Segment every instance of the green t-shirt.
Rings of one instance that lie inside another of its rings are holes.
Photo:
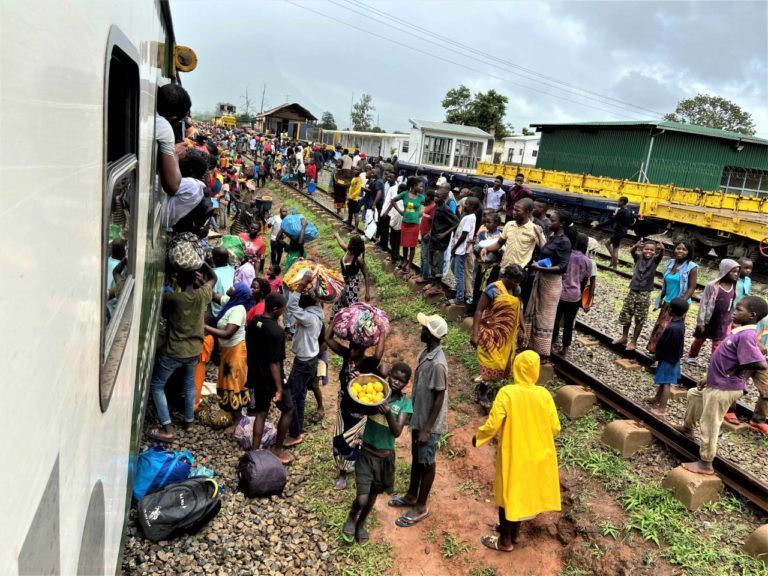
[[[390,431],[385,414],[377,413],[368,417],[362,440],[365,443],[377,450],[395,450],[395,438]],[[397,420],[400,414],[413,414],[413,408],[411,398],[404,394],[399,399],[389,402],[389,406],[394,417]]]
[[[420,224],[420,217],[425,201],[425,196],[422,194],[417,195],[416,198],[411,197],[409,191],[404,191],[393,198],[393,204],[399,200],[403,201],[403,223],[410,224]]]
[[[190,293],[185,292],[165,293],[163,299],[164,312],[167,320],[167,336],[165,350],[166,355],[175,358],[188,358],[201,355],[204,335],[204,312],[212,298],[212,286],[207,283]]]

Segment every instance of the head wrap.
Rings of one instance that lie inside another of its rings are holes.
[[[241,305],[245,307],[246,311],[253,307],[255,303],[250,286],[242,282],[234,285],[233,289],[233,293],[229,300],[222,307],[219,313],[215,318],[215,322],[218,323],[228,310],[236,306]]]

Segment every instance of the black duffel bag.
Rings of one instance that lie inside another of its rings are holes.
[[[286,483],[286,473],[284,465],[271,451],[263,449],[249,451],[242,456],[238,464],[239,489],[249,498],[277,494],[281,494]]]
[[[156,492],[147,495],[141,499],[138,505],[139,522],[145,536],[152,541],[158,541],[184,533],[192,534],[198,531],[221,510],[221,502],[218,484],[212,478],[202,477],[193,477],[182,481],[173,483]]]

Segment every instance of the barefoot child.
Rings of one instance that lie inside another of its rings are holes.
[[[747,379],[753,371],[768,369],[765,358],[758,346],[756,331],[756,324],[768,314],[768,303],[760,297],[748,296],[741,300],[732,314],[734,329],[713,352],[706,378],[701,380],[695,388],[689,390],[684,425],[677,428],[681,433],[691,436],[696,426],[700,424],[700,458],[697,462],[683,463],[683,467],[692,472],[711,475],[714,471],[712,463],[717,453],[717,442],[723,418],[731,404],[737,401],[747,391]]]
[[[687,300],[676,296],[669,304],[671,319],[658,340],[654,358],[658,363],[654,377],[654,383],[658,385],[658,390],[654,397],[646,399],[649,403],[655,406],[651,411],[660,417],[666,415],[666,409],[670,394],[670,386],[678,383],[681,375],[680,364],[684,349],[685,324],[684,318],[689,308]]]
[[[635,262],[633,276],[630,282],[629,289],[619,316],[619,322],[622,326],[622,336],[612,343],[626,345],[626,351],[634,351],[647,317],[650,304],[650,295],[654,288],[654,277],[656,269],[664,254],[663,244],[652,241],[645,241],[641,239],[631,247],[631,255]],[[633,317],[635,324],[634,331],[631,339],[628,343],[629,332]],[[642,252],[638,256],[638,249],[642,248]]]
[[[697,364],[697,360],[701,347],[707,339],[712,340],[712,352],[714,352],[723,340],[728,332],[733,304],[736,294],[736,283],[739,277],[740,269],[738,262],[730,259],[723,259],[719,266],[719,273],[717,279],[706,285],[701,298],[696,328],[693,341],[687,357],[684,362],[688,364]]]
[[[380,414],[368,417],[363,435],[360,453],[355,467],[357,478],[357,497],[353,502],[347,519],[342,530],[342,539],[351,544],[355,539],[360,545],[368,541],[369,535],[364,526],[367,518],[375,503],[377,496],[384,492],[390,493],[394,490],[395,470],[395,439],[401,435],[413,412],[412,400],[402,392],[411,378],[411,368],[403,362],[398,362],[390,370],[388,381],[392,391],[388,401],[379,407]]]

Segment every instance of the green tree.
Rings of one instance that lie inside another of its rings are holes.
[[[236,116],[236,121],[239,123],[251,123],[253,120],[252,115],[245,113]]]
[[[320,125],[319,123],[319,128],[327,130],[337,130],[337,125],[335,119],[333,115],[330,111],[325,111],[322,115]]]
[[[458,88],[450,89],[446,94],[442,102],[442,106],[446,111],[445,121],[450,123],[459,124],[467,124],[468,114],[469,109],[472,99],[470,89],[464,85],[460,85]]]
[[[363,93],[361,96],[359,101],[354,104],[353,103],[351,117],[353,131],[370,131],[373,125],[372,120],[373,120],[372,113],[375,109],[372,102],[372,98],[369,94]]]
[[[692,124],[736,132],[748,135],[754,135],[756,131],[754,122],[751,114],[741,109],[738,105],[731,101],[721,97],[704,94],[699,94],[694,97],[680,101],[677,106],[674,113],[670,113],[664,116],[665,120]]]
[[[446,110],[445,121],[451,123],[474,126],[493,134],[498,139],[508,136],[512,131],[512,127],[504,122],[508,98],[502,94],[492,89],[484,93],[480,92],[473,96],[467,86],[462,85],[448,91],[442,102],[442,106]]]
[[[535,131],[528,129],[530,128],[524,127],[523,126],[522,133],[525,136],[531,136],[535,135]]]
[[[383,133],[386,131],[378,126],[373,126],[370,131],[374,133]]]

